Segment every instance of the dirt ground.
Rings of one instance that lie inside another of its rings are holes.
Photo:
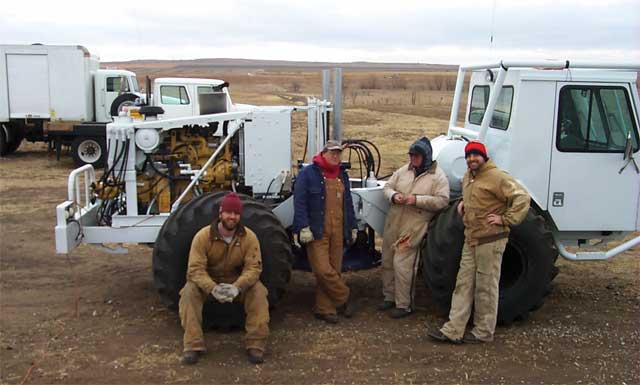
[[[560,273],[544,306],[524,322],[497,329],[496,340],[491,344],[454,346],[434,343],[427,338],[427,331],[445,322],[421,281],[418,285],[416,315],[396,321],[374,310],[380,299],[380,273],[377,269],[345,274],[353,290],[357,309],[356,317],[331,326],[314,319],[311,312],[314,278],[307,272],[294,272],[285,299],[272,311],[271,336],[264,366],[248,365],[241,341],[242,331],[205,333],[210,353],[194,368],[180,365],[182,331],[176,314],[164,308],[152,286],[150,247],[131,246],[127,255],[110,254],[95,247],[81,246],[68,256],[54,254],[55,206],[66,199],[67,174],[74,168],[69,156],[58,162],[43,144],[24,143],[15,155],[0,159],[0,384],[44,383],[105,384],[151,383],[377,384],[381,383],[492,384],[640,384],[640,249],[631,250],[607,262],[571,263],[559,260]],[[419,105],[402,109],[385,99],[374,105],[353,105],[344,111],[345,137],[369,139],[378,144],[383,155],[382,176],[404,163],[409,144],[424,133],[431,137],[446,130],[448,118],[445,94],[425,92],[423,98],[433,102],[427,115]],[[288,89],[264,83],[264,90],[238,87],[237,102],[281,104],[291,96],[273,96]],[[298,153],[303,147],[302,124],[295,124],[293,144]],[[364,103],[372,92],[365,91],[356,98],[347,93],[345,98]]]
[[[571,263],[559,261],[561,272],[545,305],[525,322],[498,328],[494,344],[453,346],[434,343],[427,338],[426,330],[444,322],[422,284],[418,285],[418,314],[402,320],[392,320],[373,309],[380,298],[380,273],[376,270],[346,274],[353,289],[358,311],[355,317],[332,327],[314,319],[310,311],[314,280],[309,273],[295,271],[285,299],[272,313],[270,346],[263,366],[248,365],[241,343],[242,331],[206,333],[210,353],[194,368],[180,365],[181,331],[176,314],[164,309],[151,285],[151,250],[145,246],[133,246],[127,255],[113,255],[94,247],[82,246],[67,257],[54,254],[55,205],[65,199],[67,173],[74,167],[68,158],[59,162],[40,144],[25,144],[14,156],[0,159],[0,222],[1,226],[0,335],[1,383],[98,383],[113,384],[136,383],[416,383],[507,384],[528,383],[631,384],[640,382],[639,294],[640,250],[633,250],[609,262]]]

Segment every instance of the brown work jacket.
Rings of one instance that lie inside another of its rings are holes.
[[[386,217],[383,240],[383,244],[392,245],[400,249],[417,247],[427,231],[429,223],[436,213],[448,205],[449,199],[449,184],[447,176],[434,161],[431,167],[417,177],[410,163],[397,170],[385,185],[383,190],[385,198],[392,203]],[[401,193],[405,196],[416,195],[416,205],[394,205],[391,198],[397,193]]]
[[[517,225],[523,221],[529,209],[530,197],[524,188],[511,176],[506,172],[497,168],[493,161],[489,160],[474,173],[469,170],[465,173],[462,184],[464,208],[463,222],[465,227],[465,242],[472,246],[486,243],[509,236],[510,226]],[[503,225],[492,225],[487,222],[488,214],[496,214],[502,217]]]
[[[234,236],[229,244],[224,241],[218,230],[218,221],[198,231],[193,240],[190,251],[186,279],[194,283],[206,293],[210,293],[217,283],[231,283],[235,285],[242,291],[254,285],[258,280],[262,270],[262,262],[259,242],[254,232],[242,225],[238,225]]]

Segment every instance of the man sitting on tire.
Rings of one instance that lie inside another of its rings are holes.
[[[391,318],[401,318],[412,314],[413,288],[418,265],[417,256],[420,243],[427,231],[430,221],[438,211],[446,207],[449,201],[449,183],[446,174],[432,159],[432,149],[428,138],[423,137],[412,144],[409,149],[410,162],[397,170],[384,186],[384,197],[392,203],[386,217],[382,250],[382,260],[383,302],[377,307],[381,311],[392,309],[390,314]]]
[[[180,293],[179,312],[182,326],[185,331],[183,341],[184,347],[183,364],[196,364],[200,355],[206,351],[202,327],[202,311],[204,303],[211,296],[220,303],[238,301],[243,303],[246,315],[245,328],[245,343],[249,361],[255,364],[262,363],[267,338],[269,334],[269,306],[267,298],[268,291],[259,280],[262,269],[262,262],[259,242],[254,232],[239,223],[242,207],[242,202],[237,194],[230,192],[222,199],[218,219],[198,232],[193,239],[189,255],[187,273],[187,281]]]
[[[465,156],[468,168],[463,180],[463,198],[456,208],[463,219],[465,240],[463,248],[449,315],[449,320],[441,329],[430,332],[429,336],[437,340],[454,343],[475,343],[492,341],[497,320],[498,298],[502,256],[506,246],[511,226],[521,223],[525,218],[529,209],[530,198],[526,190],[507,173],[497,168],[493,162],[489,160],[485,146],[481,142],[472,141],[465,146]],[[465,333],[465,328],[471,313],[474,306],[474,326],[470,333]]]

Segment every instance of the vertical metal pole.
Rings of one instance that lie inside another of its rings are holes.
[[[316,152],[318,135],[317,130],[318,124],[317,126],[316,116],[317,102],[315,98],[308,98],[307,101],[309,108],[307,111],[308,124],[307,129],[307,152],[306,159],[303,159],[303,162],[311,163],[311,161]]]
[[[333,131],[331,137],[333,140],[342,141],[342,68],[334,68],[334,86],[333,109]]]
[[[459,110],[461,96],[463,88],[464,81],[465,71],[462,67],[460,67],[458,73],[452,106],[449,124],[449,131],[451,128],[455,128],[457,123],[457,118]],[[451,135],[450,130],[448,135]]]
[[[322,70],[322,100],[329,100],[330,80],[330,70]]]

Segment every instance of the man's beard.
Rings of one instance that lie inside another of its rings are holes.
[[[221,219],[221,223],[224,228],[228,231],[232,231],[236,229],[238,222],[236,221],[231,220],[227,220]]]

